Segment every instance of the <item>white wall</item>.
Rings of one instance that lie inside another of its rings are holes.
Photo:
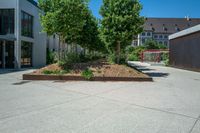
[[[1,9],[6,8],[16,8],[17,2],[17,0],[0,0],[0,7]]]
[[[33,66],[36,67],[40,67],[45,65],[46,63],[46,38],[47,38],[46,34],[42,32],[42,28],[40,22],[40,18],[39,16],[41,12],[40,9],[26,0],[19,0],[19,9],[20,13],[19,17],[20,19],[21,18],[21,11],[23,11],[33,16],[34,21],[33,24],[33,29],[34,35],[33,33],[34,38],[25,37],[21,36],[21,19],[20,20],[19,27],[19,32],[20,36],[19,40],[19,44],[22,42],[20,41],[25,41],[32,42],[33,44]]]
[[[15,41],[15,66],[16,68],[20,68],[21,64],[21,41],[33,42],[33,57],[32,55],[33,62],[33,67],[40,67],[46,65],[46,56],[47,40],[49,40],[49,48],[53,50],[54,48],[57,52],[59,47],[58,45],[59,41],[58,35],[54,40],[53,36],[47,38],[47,34],[42,32],[42,28],[40,22],[40,18],[39,16],[41,12],[40,9],[28,1],[26,0],[0,0],[0,8],[2,9],[11,8],[15,9],[15,34],[14,34],[17,41]],[[33,16],[34,17],[33,28],[33,34],[34,38],[25,37],[21,36],[21,11],[23,11]]]
[[[49,46],[46,46],[50,49],[48,50],[54,51],[52,50],[59,51],[59,39],[58,35],[54,35],[56,36],[49,36],[47,39],[47,45]]]

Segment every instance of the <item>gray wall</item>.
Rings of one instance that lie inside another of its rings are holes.
[[[200,71],[200,31],[198,32],[181,37],[170,40],[170,65],[175,67],[192,70],[195,71]]]

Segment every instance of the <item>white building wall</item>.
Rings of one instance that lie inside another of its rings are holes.
[[[20,36],[19,43],[20,46],[21,41],[33,42],[33,54],[32,58],[33,62],[32,62],[34,67],[40,67],[45,65],[46,63],[46,40],[47,36],[46,34],[42,32],[42,28],[40,22],[40,18],[39,16],[41,12],[40,9],[26,0],[19,0],[19,7],[20,13],[19,18],[22,18],[21,17],[21,11],[23,11],[33,16],[34,21],[33,24],[33,38],[26,37]],[[21,36],[21,19],[20,20],[19,29],[19,33]]]
[[[1,9],[5,9],[10,8],[15,9],[15,38],[17,39],[15,42],[15,66],[16,68],[20,68],[21,64],[21,41],[33,42],[33,52],[32,59],[33,67],[40,67],[46,65],[46,51],[47,45],[46,47],[47,41],[47,36],[46,34],[42,32],[42,28],[40,23],[40,19],[39,15],[41,11],[40,10],[40,9],[28,1],[26,0],[0,0],[0,7]],[[23,11],[33,16],[34,17],[33,28],[33,34],[34,38],[25,37],[21,36],[21,11]]]

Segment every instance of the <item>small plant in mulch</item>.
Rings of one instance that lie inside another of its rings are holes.
[[[58,75],[63,75],[67,73],[69,73],[69,71],[65,70],[43,70],[42,73],[48,75],[53,75],[51,74]]]
[[[86,68],[83,72],[82,70],[81,77],[82,75],[85,79],[90,80],[94,77],[93,71],[87,68],[87,70]]]

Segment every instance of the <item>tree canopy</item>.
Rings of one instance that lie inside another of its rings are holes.
[[[143,26],[144,21],[143,17],[140,16],[140,12],[142,8],[142,7],[138,0],[103,0],[103,4],[100,10],[100,14],[102,15],[101,28],[101,35],[103,40],[106,44],[109,51],[117,56],[117,63],[119,63],[121,48],[123,49],[128,45],[130,45],[132,40],[133,40],[133,36],[137,35],[143,31],[142,24]]]
[[[43,9],[44,13],[45,14],[41,16],[42,25],[44,29],[44,31],[51,35],[55,33],[59,35],[69,43],[74,42],[78,42],[76,41],[80,38],[80,34],[82,30],[85,23],[85,15],[88,11],[87,5],[87,1],[85,0],[39,0],[39,6]]]

